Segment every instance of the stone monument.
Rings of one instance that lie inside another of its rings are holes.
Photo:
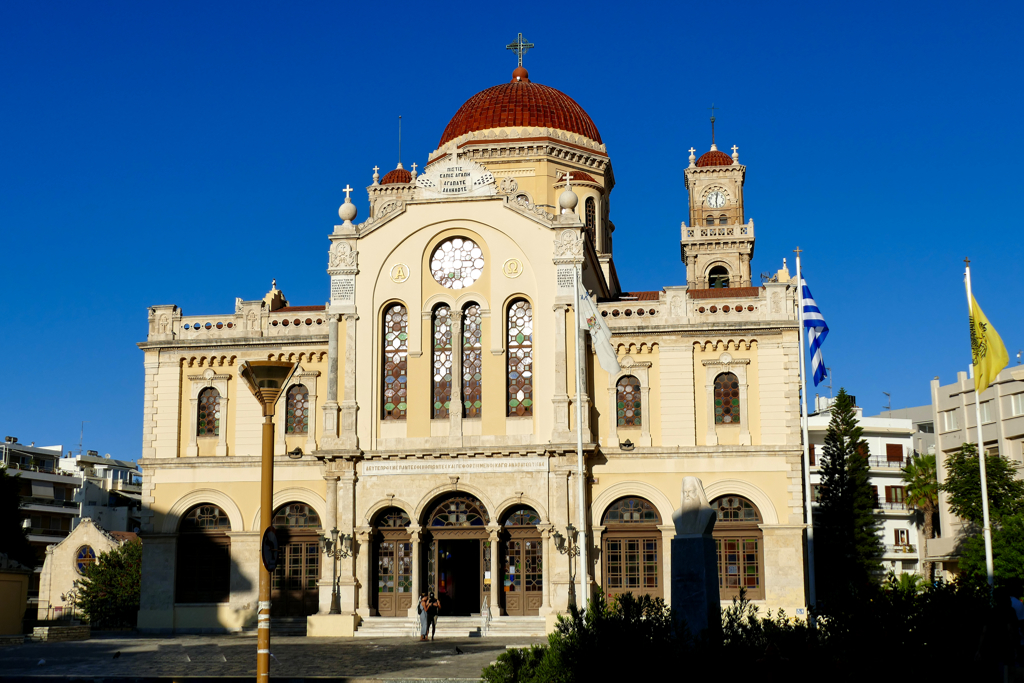
[[[672,569],[671,574],[671,604],[676,632],[680,632],[684,621],[692,636],[696,637],[706,630],[712,638],[720,631],[720,604],[716,549],[712,534],[717,515],[709,504],[700,479],[692,476],[685,476],[682,481],[680,506],[672,515],[677,534],[671,542]]]

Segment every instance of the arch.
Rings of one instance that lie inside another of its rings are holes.
[[[315,492],[307,488],[292,487],[274,493],[272,507],[274,511],[287,503],[304,503],[313,508],[320,518],[326,529],[327,519],[327,505],[325,499]],[[250,530],[259,530],[260,524],[261,507],[257,506]]]
[[[727,215],[723,213],[719,215],[718,220],[719,225],[727,225],[728,221]]]
[[[412,518],[409,515],[407,511],[400,507],[392,505],[383,508],[376,513],[373,518],[369,520],[370,526],[380,528],[408,528],[413,526]],[[379,523],[382,515],[391,511],[395,511],[405,516],[410,522],[403,527],[381,527]]]
[[[705,218],[705,225],[708,226],[712,226],[715,224],[714,220],[714,216],[710,214],[708,214]]]
[[[363,516],[363,521],[362,526],[366,527],[370,527],[375,517],[382,511],[387,508],[392,507],[398,508],[408,514],[413,521],[413,526],[418,525],[418,518],[415,513],[416,509],[409,503],[401,499],[393,498],[379,500],[369,507]]]
[[[494,508],[492,515],[495,520],[502,520],[513,508],[521,506],[527,506],[531,507],[537,512],[541,519],[541,524],[550,524],[549,518],[543,505],[535,499],[527,496],[517,496],[506,498]]]
[[[711,483],[705,486],[705,494],[709,501],[723,496],[732,495],[746,498],[757,507],[762,516],[763,524],[770,525],[775,525],[779,524],[778,514],[769,496],[756,486],[746,481],[735,479],[723,479]]]
[[[645,482],[632,480],[618,483],[605,490],[594,499],[591,509],[592,526],[602,526],[602,520],[607,508],[618,499],[625,497],[638,497],[645,498],[655,506],[662,520],[662,525],[670,522],[674,507],[667,496],[659,489]]]
[[[197,505],[204,504],[211,504],[220,507],[228,516],[231,526],[231,531],[246,531],[240,509],[231,497],[218,490],[205,488],[195,490],[181,496],[171,507],[165,515],[162,527],[162,533],[172,534],[177,532],[180,521],[184,514]],[[255,524],[252,528],[259,528]]]
[[[440,498],[428,511],[432,514],[424,517],[424,528],[447,528],[452,527],[463,528],[468,527],[485,528],[491,526],[492,522],[491,517],[487,509],[477,497],[463,491],[459,491]]]
[[[482,504],[489,517],[493,519],[495,507],[484,491],[478,487],[464,484],[460,482],[440,486],[427,493],[420,501],[415,510],[415,514],[411,516],[415,523],[424,525],[424,514],[434,509],[442,496],[452,493],[467,493],[476,497]]]
[[[731,276],[729,269],[724,265],[719,264],[711,267],[707,273],[707,284],[709,288],[729,288]]]

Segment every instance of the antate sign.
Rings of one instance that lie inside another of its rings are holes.
[[[495,180],[493,174],[481,165],[467,159],[459,159],[451,154],[446,158],[429,165],[424,173],[417,177],[416,182],[425,198],[496,195]]]

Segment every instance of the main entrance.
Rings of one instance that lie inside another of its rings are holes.
[[[463,616],[480,614],[482,604],[489,604],[492,581],[491,574],[491,545],[486,527],[489,521],[485,508],[477,498],[464,492],[448,496],[440,501],[427,517],[424,539],[426,547],[426,590],[435,594],[441,603],[442,615]]]
[[[283,506],[276,511],[273,520],[280,542],[277,567],[272,577],[271,614],[276,617],[304,617],[318,612],[321,550],[317,533],[320,527],[320,520],[316,512],[306,504],[292,503]]]

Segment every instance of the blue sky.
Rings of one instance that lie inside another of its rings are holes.
[[[1014,357],[1024,340],[1020,311],[1022,272],[1022,105],[1019,3],[679,3],[626,5],[593,1],[584,5],[444,3],[0,3],[0,227],[7,312],[0,347],[9,369],[0,401],[0,430],[23,441],[77,448],[81,420],[87,420],[84,447],[136,459],[141,448],[143,365],[136,343],[146,338],[148,305],[175,303],[188,314],[229,313],[235,297],[260,298],[274,277],[295,306],[327,300],[326,249],[346,182],[360,189],[371,182],[371,167],[393,168],[397,160],[396,117],[403,115],[403,161],[423,163],[461,103],[480,90],[508,80],[516,61],[503,47],[520,31],[538,46],[525,56],[532,80],[566,91],[592,115],[612,157],[617,183],[612,198],[616,264],[625,289],[648,290],[686,281],[678,250],[679,224],[688,215],[682,178],[689,146],[708,149],[708,106],[718,106],[718,141],[724,149],[736,144],[747,169],[746,208],[758,231],[753,272],[775,271],[798,244],[803,249],[806,276],[832,330],[822,350],[838,385],[857,395],[867,415],[879,412],[888,390],[894,408],[926,403],[933,375],[948,383],[970,363],[961,259],[971,257],[977,298]],[[366,216],[366,195],[359,191],[360,220]]]

